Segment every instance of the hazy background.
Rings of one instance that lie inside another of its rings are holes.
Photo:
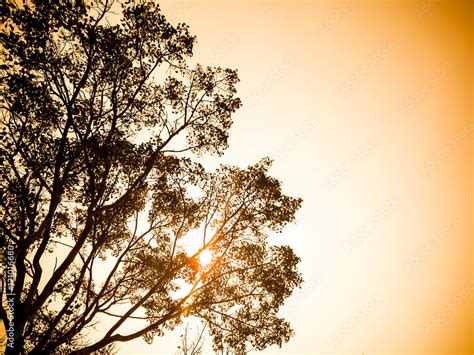
[[[306,282],[287,302],[280,313],[292,322],[296,336],[281,349],[272,347],[264,353],[292,354],[355,353],[413,353],[473,353],[473,206],[473,91],[472,51],[474,2],[425,0],[421,1],[231,1],[161,0],[163,12],[172,23],[186,22],[198,39],[193,62],[239,69],[240,82],[238,89],[244,105],[234,116],[229,149],[223,158],[207,158],[204,163],[210,168],[225,163],[247,166],[268,155],[276,160],[270,174],[282,179],[286,194],[305,198],[297,224],[286,229],[278,241],[292,245],[302,260],[300,267]],[[174,353],[179,342],[180,330],[157,340],[150,347],[142,339],[119,345],[122,353]]]
[[[287,302],[281,313],[293,324],[297,335],[281,349],[271,348],[267,353],[472,353],[473,320],[472,245],[472,159],[473,151],[472,62],[473,2],[439,1],[262,1],[258,2],[208,1],[161,1],[163,12],[173,23],[186,22],[198,39],[193,60],[202,64],[238,68],[241,81],[238,88],[244,105],[235,115],[229,149],[222,159],[207,159],[210,167],[222,162],[247,166],[268,155],[276,160],[270,173],[283,180],[286,193],[305,198],[297,225],[286,230],[280,242],[291,244],[302,259],[301,266],[306,282]],[[140,341],[119,345],[124,352],[171,353],[177,349],[177,335],[157,339],[151,348]]]

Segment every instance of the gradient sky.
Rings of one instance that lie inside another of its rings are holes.
[[[302,259],[300,267],[306,282],[287,302],[280,313],[293,324],[297,335],[280,349],[273,347],[263,353],[287,354],[360,353],[370,354],[473,353],[473,346],[473,223],[473,95],[472,88],[473,2],[427,0],[423,1],[231,1],[161,0],[163,12],[172,23],[186,22],[197,39],[192,63],[238,69],[241,81],[237,88],[244,105],[234,116],[229,148],[223,158],[205,158],[205,164],[211,168],[223,163],[247,166],[266,156],[276,159],[270,173],[280,179],[287,194],[305,198],[296,225],[288,227],[278,241],[292,246]],[[139,340],[119,345],[122,353],[175,353],[180,332],[156,339],[152,347]]]
[[[472,113],[472,3],[449,1],[256,1],[161,1],[164,14],[174,23],[186,22],[198,39],[193,62],[238,69],[241,80],[238,89],[244,105],[234,116],[229,149],[222,159],[205,159],[210,168],[222,162],[247,166],[267,155],[275,159],[271,173],[283,181],[286,194],[305,198],[296,226],[287,228],[280,242],[291,244],[302,258],[301,267],[306,283],[288,301],[282,311],[296,331],[295,337],[281,349],[271,347],[266,353],[292,354],[341,353],[471,353],[473,333],[472,280],[472,132],[474,128]],[[171,353],[177,348],[176,336],[157,339],[151,348],[138,341],[120,346],[123,352]]]

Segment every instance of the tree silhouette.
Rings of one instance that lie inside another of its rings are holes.
[[[178,346],[178,350],[177,355],[202,355],[205,339],[204,333],[206,329],[206,326],[202,327],[201,329],[197,328],[197,333],[194,339],[190,335],[190,328],[189,323],[185,325],[183,334],[180,335],[181,340],[181,344]]]
[[[1,190],[1,245],[4,251],[0,319],[14,331],[8,333],[6,352],[40,354],[56,352],[78,354],[105,353],[116,343],[143,337],[147,342],[180,324],[186,316],[196,316],[206,323],[216,351],[228,349],[243,353],[248,345],[258,349],[288,341],[292,333],[289,323],[277,316],[278,309],[302,280],[297,268],[298,258],[288,246],[268,245],[267,236],[293,220],[302,200],[283,195],[279,181],[267,175],[271,162],[266,158],[246,169],[224,165],[209,173],[198,162],[197,156],[205,153],[220,155],[226,148],[232,113],[242,105],[235,96],[238,79],[236,70],[187,65],[195,40],[184,23],[173,27],[161,13],[158,5],[147,1],[126,1],[117,4],[109,0],[79,1],[13,1],[2,5]],[[199,254],[209,249],[213,258],[209,264],[199,263]],[[189,235],[198,248],[191,252],[185,248],[183,240]]]

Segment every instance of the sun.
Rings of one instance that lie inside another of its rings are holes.
[[[180,238],[178,245],[185,251],[187,255],[192,256],[197,254],[197,260],[201,268],[208,267],[215,258],[215,250],[212,249],[208,239],[207,241],[207,245],[204,237],[205,233],[204,227],[202,224],[200,227],[190,231]],[[215,232],[209,228],[207,232],[208,236],[212,236]]]
[[[205,267],[209,265],[212,261],[213,256],[211,251],[207,249],[204,249],[199,255],[199,261],[202,267]]]

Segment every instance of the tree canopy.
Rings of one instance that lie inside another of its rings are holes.
[[[0,244],[3,249],[0,317],[8,331],[6,352],[39,354],[57,352],[79,354],[110,351],[112,344],[142,337],[149,342],[180,324],[186,316],[198,317],[205,323],[217,352],[229,348],[238,353],[288,341],[293,333],[288,322],[278,316],[278,310],[302,279],[297,267],[299,259],[288,245],[269,245],[267,237],[293,220],[302,200],[284,195],[279,181],[268,174],[271,162],[267,157],[247,168],[223,165],[209,172],[199,163],[201,154],[221,155],[227,147],[231,116],[242,104],[236,96],[237,70],[188,65],[195,41],[185,24],[171,25],[153,1],[65,1],[12,1],[2,5],[1,56],[1,199]],[[140,324],[131,331],[123,325],[131,320]],[[200,256],[206,251],[211,254],[209,262],[200,262]],[[198,247],[191,251],[184,243],[190,240]]]

